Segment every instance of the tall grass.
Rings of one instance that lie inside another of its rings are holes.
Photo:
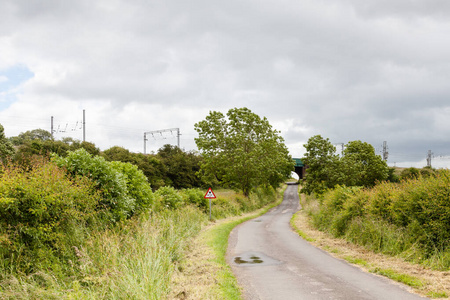
[[[79,294],[81,299],[87,297],[93,299],[163,299],[170,291],[170,277],[177,264],[181,259],[191,237],[198,233],[202,225],[206,220],[206,216],[196,209],[191,207],[187,207],[174,211],[164,211],[153,217],[146,216],[141,220],[129,224],[117,232],[99,233],[92,243],[87,246],[86,251],[96,268],[96,277],[89,276],[84,281],[93,286],[92,290],[88,289]]]
[[[409,260],[419,262],[440,270],[450,270],[450,174],[449,170],[443,170],[434,176],[414,178],[397,183],[381,183],[371,189],[339,187],[325,194],[323,199],[318,200],[319,205],[309,211],[314,225],[318,228],[329,232],[338,237],[343,237],[352,242],[366,247],[374,251],[392,255],[399,255]]]
[[[2,299],[142,299],[163,299],[170,291],[170,277],[177,264],[181,259],[191,237],[198,233],[201,227],[207,220],[207,216],[195,208],[189,206],[175,211],[166,210],[155,215],[148,214],[130,222],[122,227],[101,231],[93,231],[90,238],[82,247],[73,247],[78,261],[73,263],[77,276],[70,278],[57,278],[50,271],[32,274],[25,276],[21,274],[11,274],[0,279],[0,290]]]

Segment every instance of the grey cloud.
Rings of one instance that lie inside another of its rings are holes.
[[[450,11],[450,2],[443,0],[432,0],[428,1],[412,0],[399,0],[395,1],[383,0],[369,0],[365,1],[351,0],[347,0],[354,7],[357,12],[362,14],[365,17],[404,17],[408,18],[415,17],[443,18],[447,18]]]
[[[364,1],[344,0],[335,2],[311,0],[255,1],[251,0],[239,1],[134,1],[80,1],[70,2],[48,1],[28,6],[22,0],[6,6],[8,13],[3,13],[10,24],[0,29],[0,35],[6,36],[10,42],[5,44],[17,60],[27,65],[36,75],[26,86],[22,103],[32,103],[32,99],[63,99],[80,103],[106,103],[111,112],[129,121],[133,105],[148,107],[163,105],[170,123],[164,123],[162,114],[153,118],[165,126],[174,123],[169,114],[181,107],[188,113],[211,110],[227,111],[231,107],[248,107],[275,123],[286,124],[285,139],[291,145],[308,140],[310,134],[320,134],[337,142],[359,139],[380,145],[383,140],[395,142],[405,153],[415,143],[423,141],[445,150],[446,118],[450,89],[447,83],[450,73],[450,42],[446,36],[450,24],[441,16],[449,13],[449,5],[441,1],[430,1],[426,7],[419,1]],[[186,128],[205,116],[201,114],[184,119]],[[135,126],[146,121],[144,116],[135,117]]]

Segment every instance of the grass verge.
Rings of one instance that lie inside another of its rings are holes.
[[[369,270],[373,273],[381,275],[389,278],[396,281],[407,285],[414,288],[422,288],[425,284],[418,278],[417,277],[402,273],[400,273],[391,269],[387,269],[375,268],[371,270]]]

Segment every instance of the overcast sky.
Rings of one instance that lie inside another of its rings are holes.
[[[335,1],[315,0],[164,0],[80,0],[72,1],[50,0],[0,0],[0,121],[9,137],[39,127],[50,131],[51,115],[54,119],[55,139],[67,136],[82,140],[83,109],[86,113],[86,139],[104,150],[117,145],[138,153],[144,151],[143,132],[180,127],[182,149],[196,149],[194,124],[204,119],[211,110],[226,112],[233,107],[247,107],[262,117],[266,116],[274,128],[280,131],[293,157],[301,157],[304,152],[303,144],[312,136],[318,134],[336,144],[357,140],[369,142],[381,153],[383,141],[387,141],[389,152],[388,165],[424,167],[428,149],[435,153],[431,165],[438,167],[450,167],[450,0],[339,0]],[[157,151],[164,143],[177,144],[176,132],[149,135],[146,151]]]

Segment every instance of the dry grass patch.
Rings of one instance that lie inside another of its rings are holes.
[[[219,299],[217,291],[217,286],[218,280],[217,275],[223,266],[214,261],[215,256],[212,249],[207,246],[205,239],[205,233],[212,225],[210,225],[201,231],[203,232],[192,241],[187,252],[184,260],[179,265],[172,277],[172,281],[171,285],[173,289],[169,295],[169,299]]]
[[[450,299],[450,272],[437,271],[429,269],[421,265],[414,264],[407,262],[401,258],[388,256],[370,251],[362,247],[350,243],[343,239],[334,238],[328,234],[317,230],[311,225],[305,210],[301,210],[295,216],[292,221],[294,228],[307,238],[310,243],[329,252],[332,256],[346,260],[356,265],[365,271],[386,276],[398,281],[404,280],[406,284],[410,285],[414,292],[428,297]],[[306,202],[302,200],[303,205]]]

